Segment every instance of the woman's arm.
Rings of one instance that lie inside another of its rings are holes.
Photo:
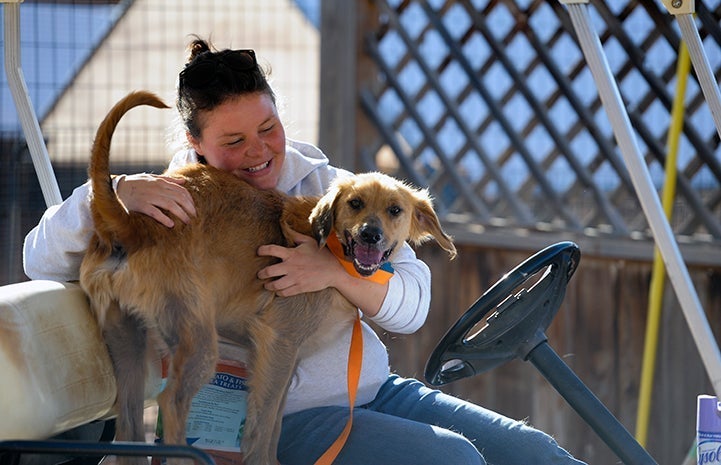
[[[431,272],[427,265],[421,260],[417,258],[415,252],[408,244],[404,244],[393,260],[394,273],[388,284],[388,291],[379,312],[372,317],[373,321],[384,329],[395,333],[410,334],[420,329],[425,322],[430,307],[431,297]]]
[[[32,279],[45,279],[59,281],[74,281],[79,279],[79,269],[88,244],[94,230],[93,221],[90,212],[90,201],[91,191],[90,184],[86,183],[74,190],[71,196],[59,205],[51,207],[44,213],[38,225],[27,234],[23,248],[23,264],[26,275]],[[143,174],[116,177],[114,182],[119,198],[129,211],[137,211],[147,214],[168,227],[172,227],[173,221],[168,215],[169,211],[186,223],[195,213],[192,198],[182,185],[183,181],[168,177]]]
[[[298,246],[291,248],[274,245],[261,246],[258,251],[259,255],[274,256],[281,259],[280,263],[268,266],[258,273],[260,279],[277,278],[266,283],[266,289],[274,291],[282,296],[291,296],[306,292],[316,291],[329,287],[334,287],[367,316],[387,330],[399,333],[411,333],[420,328],[425,321],[430,303],[430,271],[422,261],[416,258],[414,251],[405,243],[393,260],[394,274],[388,283],[382,284],[349,275],[327,248],[319,249],[314,239],[299,234],[295,239]]]
[[[86,183],[74,190],[72,194],[61,204],[48,208],[41,218],[39,224],[26,235],[23,248],[23,263],[25,274],[31,279],[45,279],[57,281],[74,281],[79,279],[79,268],[90,238],[93,232],[93,224],[89,209],[90,184]]]

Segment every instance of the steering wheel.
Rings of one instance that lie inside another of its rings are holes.
[[[575,243],[566,241],[549,246],[529,258],[505,275],[481,296],[459,319],[448,331],[431,354],[425,368],[425,378],[432,385],[439,386],[484,372],[517,357],[525,359],[532,349],[546,340],[544,332],[557,312],[565,294],[566,285],[577,268],[580,258],[580,251]]]

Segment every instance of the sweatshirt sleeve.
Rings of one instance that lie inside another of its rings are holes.
[[[388,292],[380,310],[372,319],[376,323],[387,331],[404,334],[409,334],[418,330],[425,322],[430,304],[431,273],[427,265],[417,258],[412,248],[406,242],[393,261],[394,273],[389,282]]]
[[[74,190],[71,196],[62,203],[48,208],[42,217],[38,225],[29,232],[25,238],[23,249],[23,263],[25,274],[31,279],[44,279],[58,281],[74,281],[79,279],[79,269],[88,244],[93,232],[93,223],[89,208],[90,184],[86,183]]]

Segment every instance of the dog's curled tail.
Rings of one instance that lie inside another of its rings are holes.
[[[93,199],[91,203],[91,210],[97,235],[107,242],[116,243],[127,247],[128,238],[133,237],[133,229],[128,220],[128,213],[118,199],[114,191],[110,174],[109,161],[110,146],[113,133],[123,115],[136,106],[147,105],[159,108],[169,108],[162,100],[152,93],[144,91],[139,91],[131,93],[115,104],[98,128],[92,149],[89,172],[93,194]]]

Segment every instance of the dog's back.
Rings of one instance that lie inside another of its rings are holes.
[[[267,295],[255,273],[272,262],[272,258],[258,256],[255,252],[260,245],[272,243],[287,245],[281,226],[281,216],[289,196],[273,190],[261,191],[232,175],[207,165],[193,164],[165,174],[185,179],[184,186],[192,196],[197,214],[188,225],[176,218],[174,227],[168,228],[145,214],[125,211],[112,188],[109,166],[109,154],[112,135],[122,115],[137,105],[149,105],[159,108],[166,107],[156,96],[146,92],[133,92],[117,103],[101,124],[94,143],[89,171],[93,192],[91,211],[94,221],[95,235],[81,269],[82,281],[91,295],[97,295],[101,289],[93,287],[95,282],[115,296],[121,295],[129,305],[142,308],[147,318],[157,318],[164,306],[161,299],[169,294],[186,301],[196,297],[189,294],[211,282],[217,291],[221,282],[232,281],[227,290],[248,289],[247,295]],[[307,204],[299,215],[307,221],[292,225],[308,235],[310,231],[307,219],[313,204]],[[214,298],[220,302],[213,308],[227,308],[225,300],[238,297],[221,293]],[[147,308],[148,302],[157,302],[151,308]]]

